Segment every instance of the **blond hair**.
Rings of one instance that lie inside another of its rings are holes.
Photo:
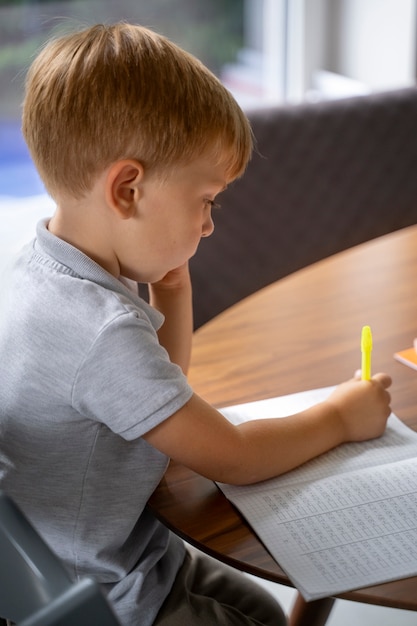
[[[210,153],[226,166],[229,177],[233,179],[242,174],[250,157],[252,146],[252,137],[248,121],[232,96],[216,77],[199,61],[162,36],[138,25],[119,23],[111,25],[96,25],[49,42],[34,61],[28,73],[23,111],[23,133],[38,171],[51,195],[62,193],[81,198],[90,189],[96,176],[118,159],[131,158],[139,160],[146,169],[163,173],[180,163],[186,164],[196,157]]]

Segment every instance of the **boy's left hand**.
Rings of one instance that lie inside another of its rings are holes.
[[[189,366],[191,350],[191,340],[193,328],[192,299],[191,279],[188,262],[171,270],[161,279],[151,284],[149,291],[151,304],[164,315],[165,320],[158,332],[159,342],[164,346],[173,362],[178,364],[186,375]]]
[[[188,286],[190,283],[189,264],[187,262],[182,265],[169,271],[163,278],[156,282],[152,283],[152,288],[160,289],[177,289]]]

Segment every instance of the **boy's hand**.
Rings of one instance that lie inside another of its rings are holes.
[[[378,373],[369,381],[353,379],[338,386],[332,393],[326,401],[334,407],[339,418],[343,441],[361,441],[381,436],[385,429],[387,420],[391,412],[390,404],[391,398],[387,389],[391,384],[391,378],[386,374]]]
[[[150,303],[165,316],[165,320],[158,332],[159,341],[166,349],[172,361],[180,366],[186,375],[190,363],[192,332],[193,328],[192,295],[191,283],[188,262],[170,271],[160,280],[149,285]]]
[[[190,283],[190,278],[188,262],[181,266],[170,271],[160,280],[152,283],[151,288],[160,289],[180,289],[184,287],[188,287]]]

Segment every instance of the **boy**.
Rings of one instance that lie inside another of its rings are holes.
[[[118,24],[110,26],[98,25],[49,43],[34,62],[28,74],[22,126],[33,159],[57,208],[51,220],[38,224],[36,239],[21,253],[3,281],[0,305],[1,404],[0,409],[0,487],[11,494],[67,566],[74,577],[92,574],[101,584],[123,625],[285,624],[279,605],[245,578],[206,557],[186,554],[183,543],[154,519],[145,504],[165,472],[169,456],[214,480],[236,484],[253,483],[284,472],[343,442],[381,436],[389,413],[389,376],[379,373],[369,382],[354,380],[341,384],[325,403],[292,417],[233,426],[191,390],[186,380],[192,333],[191,287],[187,265],[201,238],[213,232],[211,210],[217,194],[242,173],[253,149],[248,121],[229,93],[203,65],[167,40],[139,26]],[[131,285],[142,282],[150,285],[150,306],[140,299]]]

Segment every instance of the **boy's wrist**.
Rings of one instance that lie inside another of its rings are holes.
[[[345,423],[341,415],[340,411],[335,403],[329,400],[324,400],[321,404],[326,419],[327,427],[327,432],[333,436],[335,440],[335,445],[339,445],[348,441]]]
[[[164,300],[167,298],[170,300],[177,298],[188,298],[191,300],[192,295],[191,282],[175,283],[177,284],[157,282],[149,285],[149,289],[150,301],[159,300],[159,299]]]
[[[156,292],[173,291],[181,291],[189,289],[191,290],[191,281],[188,264],[170,271],[160,280],[153,283],[149,284],[149,289]]]

